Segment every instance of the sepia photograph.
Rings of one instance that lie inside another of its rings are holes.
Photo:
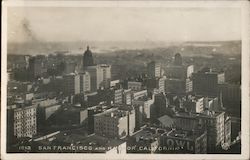
[[[3,6],[2,34],[1,97],[1,159],[66,159],[93,159],[104,157],[108,159],[236,159],[244,160],[249,158],[249,61],[250,27],[249,23],[250,11],[248,1],[228,2],[180,1],[176,2],[150,1],[80,1],[76,2],[62,1],[26,1],[4,1]]]

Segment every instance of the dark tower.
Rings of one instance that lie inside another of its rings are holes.
[[[87,50],[85,52],[83,56],[83,68],[86,68],[88,66],[93,66],[94,64],[94,62],[91,50],[90,51],[89,46],[87,46]]]
[[[182,55],[181,57],[180,53],[176,53],[175,56],[174,61],[174,65],[182,65]]]

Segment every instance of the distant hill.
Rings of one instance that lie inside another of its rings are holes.
[[[34,41],[36,42],[16,43],[8,43],[7,50],[8,48],[8,54],[14,54],[25,55],[29,54],[33,55],[42,54],[48,54],[57,52],[58,53],[62,52],[72,54],[82,54],[84,51],[86,46],[90,44],[91,50],[95,53],[107,53],[116,52],[122,50],[130,50],[153,49],[164,49],[170,52],[181,52],[188,55],[207,54],[214,54],[218,53],[225,54],[241,54],[241,41],[229,41],[207,42],[156,42],[152,41],[138,42],[137,41],[133,42],[78,42],[80,41],[74,42],[44,42]]]

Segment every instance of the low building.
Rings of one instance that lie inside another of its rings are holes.
[[[159,124],[161,128],[173,128],[174,126],[174,122],[173,118],[169,117],[171,116],[165,115],[163,116],[162,116],[158,118]]]
[[[54,113],[62,106],[60,104],[56,104],[54,105],[44,106],[40,106],[38,110],[38,112],[39,116],[43,115],[45,120],[46,120]]]
[[[112,137],[123,138],[129,135],[129,111],[119,110],[116,108],[112,108],[110,109],[105,111],[94,115],[94,132],[95,134],[107,137]]]
[[[184,153],[195,154],[206,154],[207,152],[207,133],[205,132],[197,132],[181,130],[171,130],[171,131],[164,133],[161,137],[161,146],[166,149],[161,152],[164,153],[179,153],[186,154]]]
[[[173,93],[177,94],[184,93],[186,92],[185,85],[186,81],[185,83],[185,80],[178,79],[168,78],[167,78],[165,82],[165,92],[168,93]]]
[[[87,150],[82,151],[84,152],[89,153],[98,153],[115,154],[126,154],[126,142],[122,140],[119,139],[109,138],[97,135],[93,135],[89,136],[84,140],[80,142],[82,146],[88,146]]]
[[[148,96],[147,90],[142,90],[140,91],[133,91],[132,94],[132,99],[134,100],[135,98],[135,100],[140,98],[143,97]]]
[[[26,101],[31,101],[34,97],[34,93],[27,93],[22,95],[23,97],[22,98]]]
[[[160,138],[161,134],[165,132],[165,130],[154,128],[153,128],[148,127],[138,131],[132,136],[128,139],[127,144],[127,152],[130,153],[154,153],[159,151],[160,142]]]
[[[142,82],[130,81],[128,81],[128,89],[130,89],[134,91],[139,91],[143,89],[143,87],[142,89],[143,85]]]
[[[120,80],[114,80],[110,81],[110,87],[113,88],[111,87],[116,87],[120,84]]]
[[[204,111],[204,97],[189,97],[189,98],[185,103],[184,101],[184,105],[189,112],[200,113]]]

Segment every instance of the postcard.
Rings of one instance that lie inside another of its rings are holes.
[[[2,31],[1,126],[1,160],[17,159],[163,159],[249,159],[249,97],[250,21],[250,3],[245,1],[69,1],[3,1]]]

